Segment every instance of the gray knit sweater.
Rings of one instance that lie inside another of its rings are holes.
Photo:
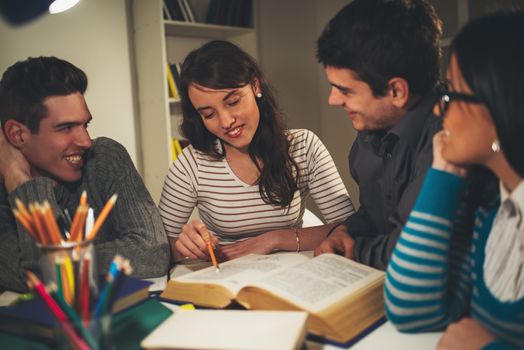
[[[99,273],[105,273],[113,257],[118,253],[130,259],[134,276],[144,278],[157,277],[167,273],[170,260],[170,251],[168,241],[157,209],[140,176],[134,166],[125,148],[117,142],[107,138],[96,138],[85,160],[82,179],[78,183],[70,184],[60,182],[54,186],[51,178],[41,177],[30,180],[17,188],[8,196],[4,186],[0,182],[0,287],[17,291],[26,291],[24,270],[28,269],[39,273],[38,264],[39,252],[32,238],[14,218],[11,209],[14,205],[15,198],[19,198],[25,203],[48,200],[57,215],[63,215],[64,209],[68,209],[69,213],[74,214],[83,190],[87,191],[89,205],[94,209],[95,217],[99,214],[105,203],[114,193],[118,194],[118,200],[95,239],[95,248]]]

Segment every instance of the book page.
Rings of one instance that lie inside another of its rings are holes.
[[[252,285],[262,288],[291,301],[303,308],[312,312],[320,311],[340,298],[356,291],[376,279],[383,278],[384,272],[372,268],[334,254],[323,254],[302,264],[278,272]]]
[[[9,306],[15,303],[15,301],[19,298],[20,294],[20,293],[9,291],[5,291],[0,294],[0,307],[7,306]]]
[[[295,253],[277,253],[279,254],[261,255],[257,255],[253,254],[220,264],[220,272],[216,272],[213,266],[199,271],[174,278],[175,281],[184,282],[202,283],[223,285],[236,294],[243,286],[260,280],[279,271],[309,260],[309,257]]]

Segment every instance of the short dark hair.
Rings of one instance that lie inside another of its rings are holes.
[[[402,77],[408,82],[411,95],[422,95],[433,89],[439,78],[440,42],[442,26],[433,7],[425,0],[354,0],[339,11],[330,21],[317,41],[317,60],[325,66],[350,69],[356,73],[359,79],[368,84],[376,97],[386,94],[388,81],[394,77]]]
[[[0,82],[0,120],[2,124],[11,119],[26,125],[32,133],[38,133],[40,122],[47,115],[47,111],[43,103],[46,98],[52,96],[63,96],[78,92],[84,94],[87,87],[87,77],[83,71],[67,61],[54,57],[30,57],[26,60],[17,62],[5,71]]]
[[[298,186],[298,166],[290,155],[290,142],[285,130],[285,125],[273,94],[259,66],[251,56],[232,43],[221,40],[214,40],[189,53],[182,64],[181,73],[181,89],[180,93],[183,115],[181,127],[182,134],[189,140],[194,148],[212,156],[219,158],[225,157],[224,153],[220,154],[215,145],[217,137],[207,130],[200,115],[196,110],[189,99],[188,90],[192,83],[212,89],[225,89],[240,88],[252,83],[254,79],[258,80],[262,97],[256,99],[260,115],[259,125],[248,148],[249,155],[259,169],[260,175],[258,182],[260,195],[266,203],[283,207],[290,206]],[[259,167],[258,159],[262,160],[263,168]]]
[[[524,158],[522,154],[524,146],[524,42],[521,37],[524,32],[524,11],[516,12],[503,12],[491,14],[474,20],[465,26],[454,39],[451,45],[450,52],[454,54],[463,77],[475,96],[479,98],[487,107],[495,126],[501,147],[509,163],[520,176],[524,176]]]

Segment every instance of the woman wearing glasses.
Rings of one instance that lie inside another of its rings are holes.
[[[385,289],[386,311],[389,319],[401,331],[416,332],[438,330],[446,330],[439,343],[439,348],[479,349],[524,348],[524,171],[524,42],[521,36],[524,31],[524,12],[495,14],[473,21],[462,30],[452,43],[450,65],[447,73],[448,85],[440,93],[441,100],[435,107],[435,113],[444,117],[443,130],[434,137],[434,161],[408,221],[394,250],[388,269]]]

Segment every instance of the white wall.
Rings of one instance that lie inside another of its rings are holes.
[[[349,150],[358,133],[353,128],[346,112],[341,108],[337,106],[329,106],[327,102],[330,90],[330,86],[327,81],[322,64],[317,64],[318,90],[320,102],[319,106],[320,110],[321,132],[321,136],[323,141],[333,157],[339,171],[345,183],[351,198],[358,208],[359,202],[359,190],[357,185],[352,178],[349,172],[348,161]],[[345,0],[325,0],[321,1],[315,1],[316,27],[316,36],[315,40],[317,40],[325,26],[336,13],[350,1]]]
[[[330,87],[326,80],[323,68],[316,60],[316,40],[331,17],[349,1],[345,0],[259,0],[258,7],[259,60],[270,83],[276,90],[278,101],[284,112],[288,126],[294,128],[307,128],[317,133],[329,150],[354,202],[358,206],[358,188],[349,174],[347,156],[356,134],[344,111],[339,107],[331,107],[327,103]],[[314,207],[308,206],[318,214]]]
[[[10,27],[0,18],[0,73],[17,60],[40,55],[54,55],[67,60],[84,70],[90,79],[86,98],[94,118],[90,127],[91,137],[108,136],[122,143],[128,150],[134,162],[140,168],[141,163],[140,140],[136,133],[139,129],[134,91],[134,63],[129,41],[132,37],[128,23],[126,0],[82,0],[76,7],[62,14],[44,16],[22,27]],[[347,160],[347,154],[356,134],[341,108],[327,106],[329,88],[321,65],[317,63],[315,55],[316,40],[328,21],[348,0],[258,0],[257,26],[259,37],[259,59],[269,81],[276,90],[278,100],[290,127],[311,129],[319,135],[331,153],[354,202],[358,203],[358,189],[349,175]]]
[[[93,118],[90,128],[91,137],[108,136],[125,145],[136,165],[139,159],[137,148],[135,113],[132,82],[132,59],[130,52],[125,0],[82,0],[75,7],[64,13],[53,15],[46,14],[21,27],[11,27],[0,17],[0,72],[2,73],[12,64],[29,56],[52,55],[69,61],[85,71],[89,80],[88,89],[85,96]]]

